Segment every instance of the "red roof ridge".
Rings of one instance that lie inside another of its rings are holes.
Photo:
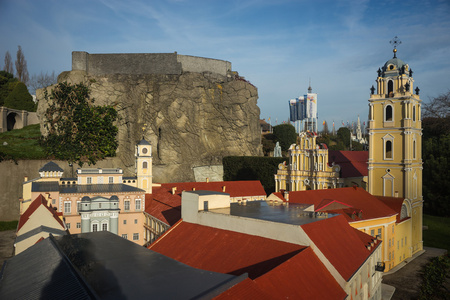
[[[19,231],[28,220],[33,213],[42,205],[47,209],[63,228],[65,229],[65,227],[63,221],[58,217],[58,213],[54,210],[52,206],[48,206],[48,202],[42,194],[41,194],[34,200],[33,200],[29,207],[27,209],[20,217],[18,226],[17,231]]]
[[[155,241],[147,247],[147,249],[151,249],[154,246],[160,241],[169,233],[172,231],[183,222],[183,219],[181,219],[178,221],[166,231]]]

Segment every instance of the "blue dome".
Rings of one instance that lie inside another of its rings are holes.
[[[408,65],[400,59],[395,57],[387,61],[384,65],[382,71],[384,72],[397,71],[402,69],[402,67]]]

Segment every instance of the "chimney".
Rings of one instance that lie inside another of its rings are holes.
[[[25,176],[24,178],[24,182],[27,182],[28,180],[28,176]]]
[[[206,183],[209,183],[209,177],[206,178]]]
[[[172,194],[174,195],[176,192],[177,188],[176,187],[172,187]]]
[[[395,191],[394,193],[394,197],[397,197],[398,199],[399,195],[398,191]]]
[[[222,189],[223,192],[227,191],[226,190],[226,186],[223,186]]]
[[[48,196],[47,206],[50,207],[51,207],[52,200],[51,196]]]

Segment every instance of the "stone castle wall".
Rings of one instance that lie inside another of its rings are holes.
[[[72,71],[84,71],[89,75],[125,74],[132,75],[158,74],[169,75],[179,75],[183,72],[195,72],[199,73],[208,72],[225,76],[231,71],[231,63],[227,61],[207,58],[183,55],[179,55],[176,53],[139,53],[117,54],[90,54],[86,52],[78,51],[72,52]]]

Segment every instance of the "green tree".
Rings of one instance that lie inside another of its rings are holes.
[[[349,145],[350,143],[350,131],[349,129],[345,127],[342,127],[338,129],[337,136],[338,140],[342,141],[344,145]]]
[[[14,76],[14,75],[6,71],[0,71],[0,106],[3,106],[6,99],[10,93],[11,93],[18,81]]]
[[[33,99],[24,83],[18,82],[13,89],[6,98],[4,102],[4,106],[11,108],[20,110],[24,110],[32,112],[36,111],[36,105],[33,101]]]
[[[48,131],[48,135],[42,139],[42,144],[47,154],[61,160],[66,160],[71,163],[77,163],[81,166],[85,163],[94,164],[99,160],[110,156],[114,156],[118,145],[116,138],[118,130],[114,123],[117,118],[117,111],[111,106],[93,106],[94,100],[90,98],[90,93],[89,88],[82,83],[73,85],[65,82],[57,85],[50,93],[45,92],[45,99],[50,104],[45,114],[47,121],[44,125]]]
[[[292,144],[296,143],[297,139],[297,135],[294,126],[290,124],[279,124],[281,125],[274,126],[273,129],[273,133],[276,139],[279,143],[281,147],[282,151],[287,151]]]
[[[450,186],[450,92],[432,99],[423,105],[424,109],[423,114],[425,116],[422,121],[423,131],[422,157],[423,163],[423,186],[424,212],[434,215],[445,216],[450,216],[450,196],[448,192],[448,186]]]

